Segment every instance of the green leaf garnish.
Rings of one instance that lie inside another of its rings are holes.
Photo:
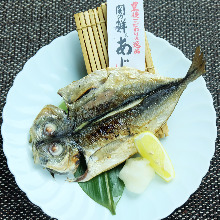
[[[67,113],[68,111],[68,109],[64,101],[59,105],[59,109],[60,108],[63,110]]]
[[[123,193],[124,188],[124,184],[118,177],[119,173],[122,168],[123,164],[120,164],[120,165],[95,177],[87,182],[79,183],[80,186],[87,195],[96,202],[101,205],[109,209],[112,214],[115,215],[116,213],[116,206],[120,199]],[[81,165],[78,169],[77,174],[83,174],[82,170],[83,170]]]

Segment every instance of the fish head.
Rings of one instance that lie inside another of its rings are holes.
[[[36,143],[32,145],[32,149],[35,163],[40,165],[50,170],[50,172],[55,173],[72,173],[74,174],[80,162],[80,153],[73,140],[69,140],[69,138],[65,138],[60,140],[47,142],[40,143]]]
[[[55,106],[51,105],[46,105],[37,116],[30,130],[30,141],[32,144],[32,150],[35,163],[40,165],[48,169],[53,173],[74,173],[76,170],[80,162],[80,154],[78,146],[71,136],[72,131],[75,125],[68,119],[68,115],[61,109]]]
[[[66,113],[66,112],[59,108],[55,106],[51,105],[46,105],[40,112],[35,119],[31,128],[30,129],[30,142],[39,142],[51,140],[55,138],[63,137],[69,134],[74,128],[74,122],[71,122]]]

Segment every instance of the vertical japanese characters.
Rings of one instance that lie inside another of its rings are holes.
[[[133,25],[134,34],[135,38],[133,43],[134,53],[135,54],[140,54],[140,48],[141,46],[139,40],[139,15],[138,2],[134,2],[131,4],[132,8],[131,13],[132,11]]]
[[[130,55],[132,53],[132,49],[131,45],[130,45],[126,42],[126,38],[128,37],[126,30],[127,28],[125,14],[125,6],[124,4],[122,5],[117,5],[116,8],[117,21],[116,22],[116,28],[115,26],[116,31],[120,33],[120,38],[117,42],[119,45],[118,49],[117,47],[116,49],[116,53],[119,55]],[[120,65],[121,67],[124,66],[124,62],[129,62],[129,59],[124,59],[123,56],[121,56],[121,60]]]

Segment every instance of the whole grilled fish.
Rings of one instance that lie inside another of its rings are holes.
[[[35,163],[39,163],[53,173],[75,173],[80,162],[84,159],[87,165],[87,169],[85,173],[74,181],[86,182],[101,173],[114,167],[121,163],[137,152],[136,148],[133,141],[134,136],[146,130],[155,133],[165,124],[172,113],[182,93],[190,82],[192,82],[205,72],[205,62],[203,59],[203,55],[197,47],[192,64],[184,78],[178,79],[169,78],[140,71],[136,69],[124,67],[118,68],[110,68],[97,71],[57,91],[63,98],[68,108],[68,113],[53,105],[48,105],[43,108],[36,118],[30,130],[33,154]]]

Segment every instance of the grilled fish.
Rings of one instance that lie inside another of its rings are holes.
[[[194,81],[205,72],[205,62],[198,46],[195,53],[192,64],[189,69],[185,77],[177,79],[165,77],[140,71],[133,68],[124,67],[99,70],[57,91],[63,98],[68,109],[68,113],[53,105],[48,105],[43,108],[34,121],[32,126],[30,132],[34,162],[40,164],[48,169],[51,173],[75,173],[81,161],[85,160],[87,167],[86,172],[81,176],[75,179],[75,181],[85,182],[101,173],[110,169],[121,163],[137,152],[136,148],[133,141],[134,136],[144,131],[150,131],[156,134],[159,129],[165,124],[175,108],[182,93],[190,82]]]

